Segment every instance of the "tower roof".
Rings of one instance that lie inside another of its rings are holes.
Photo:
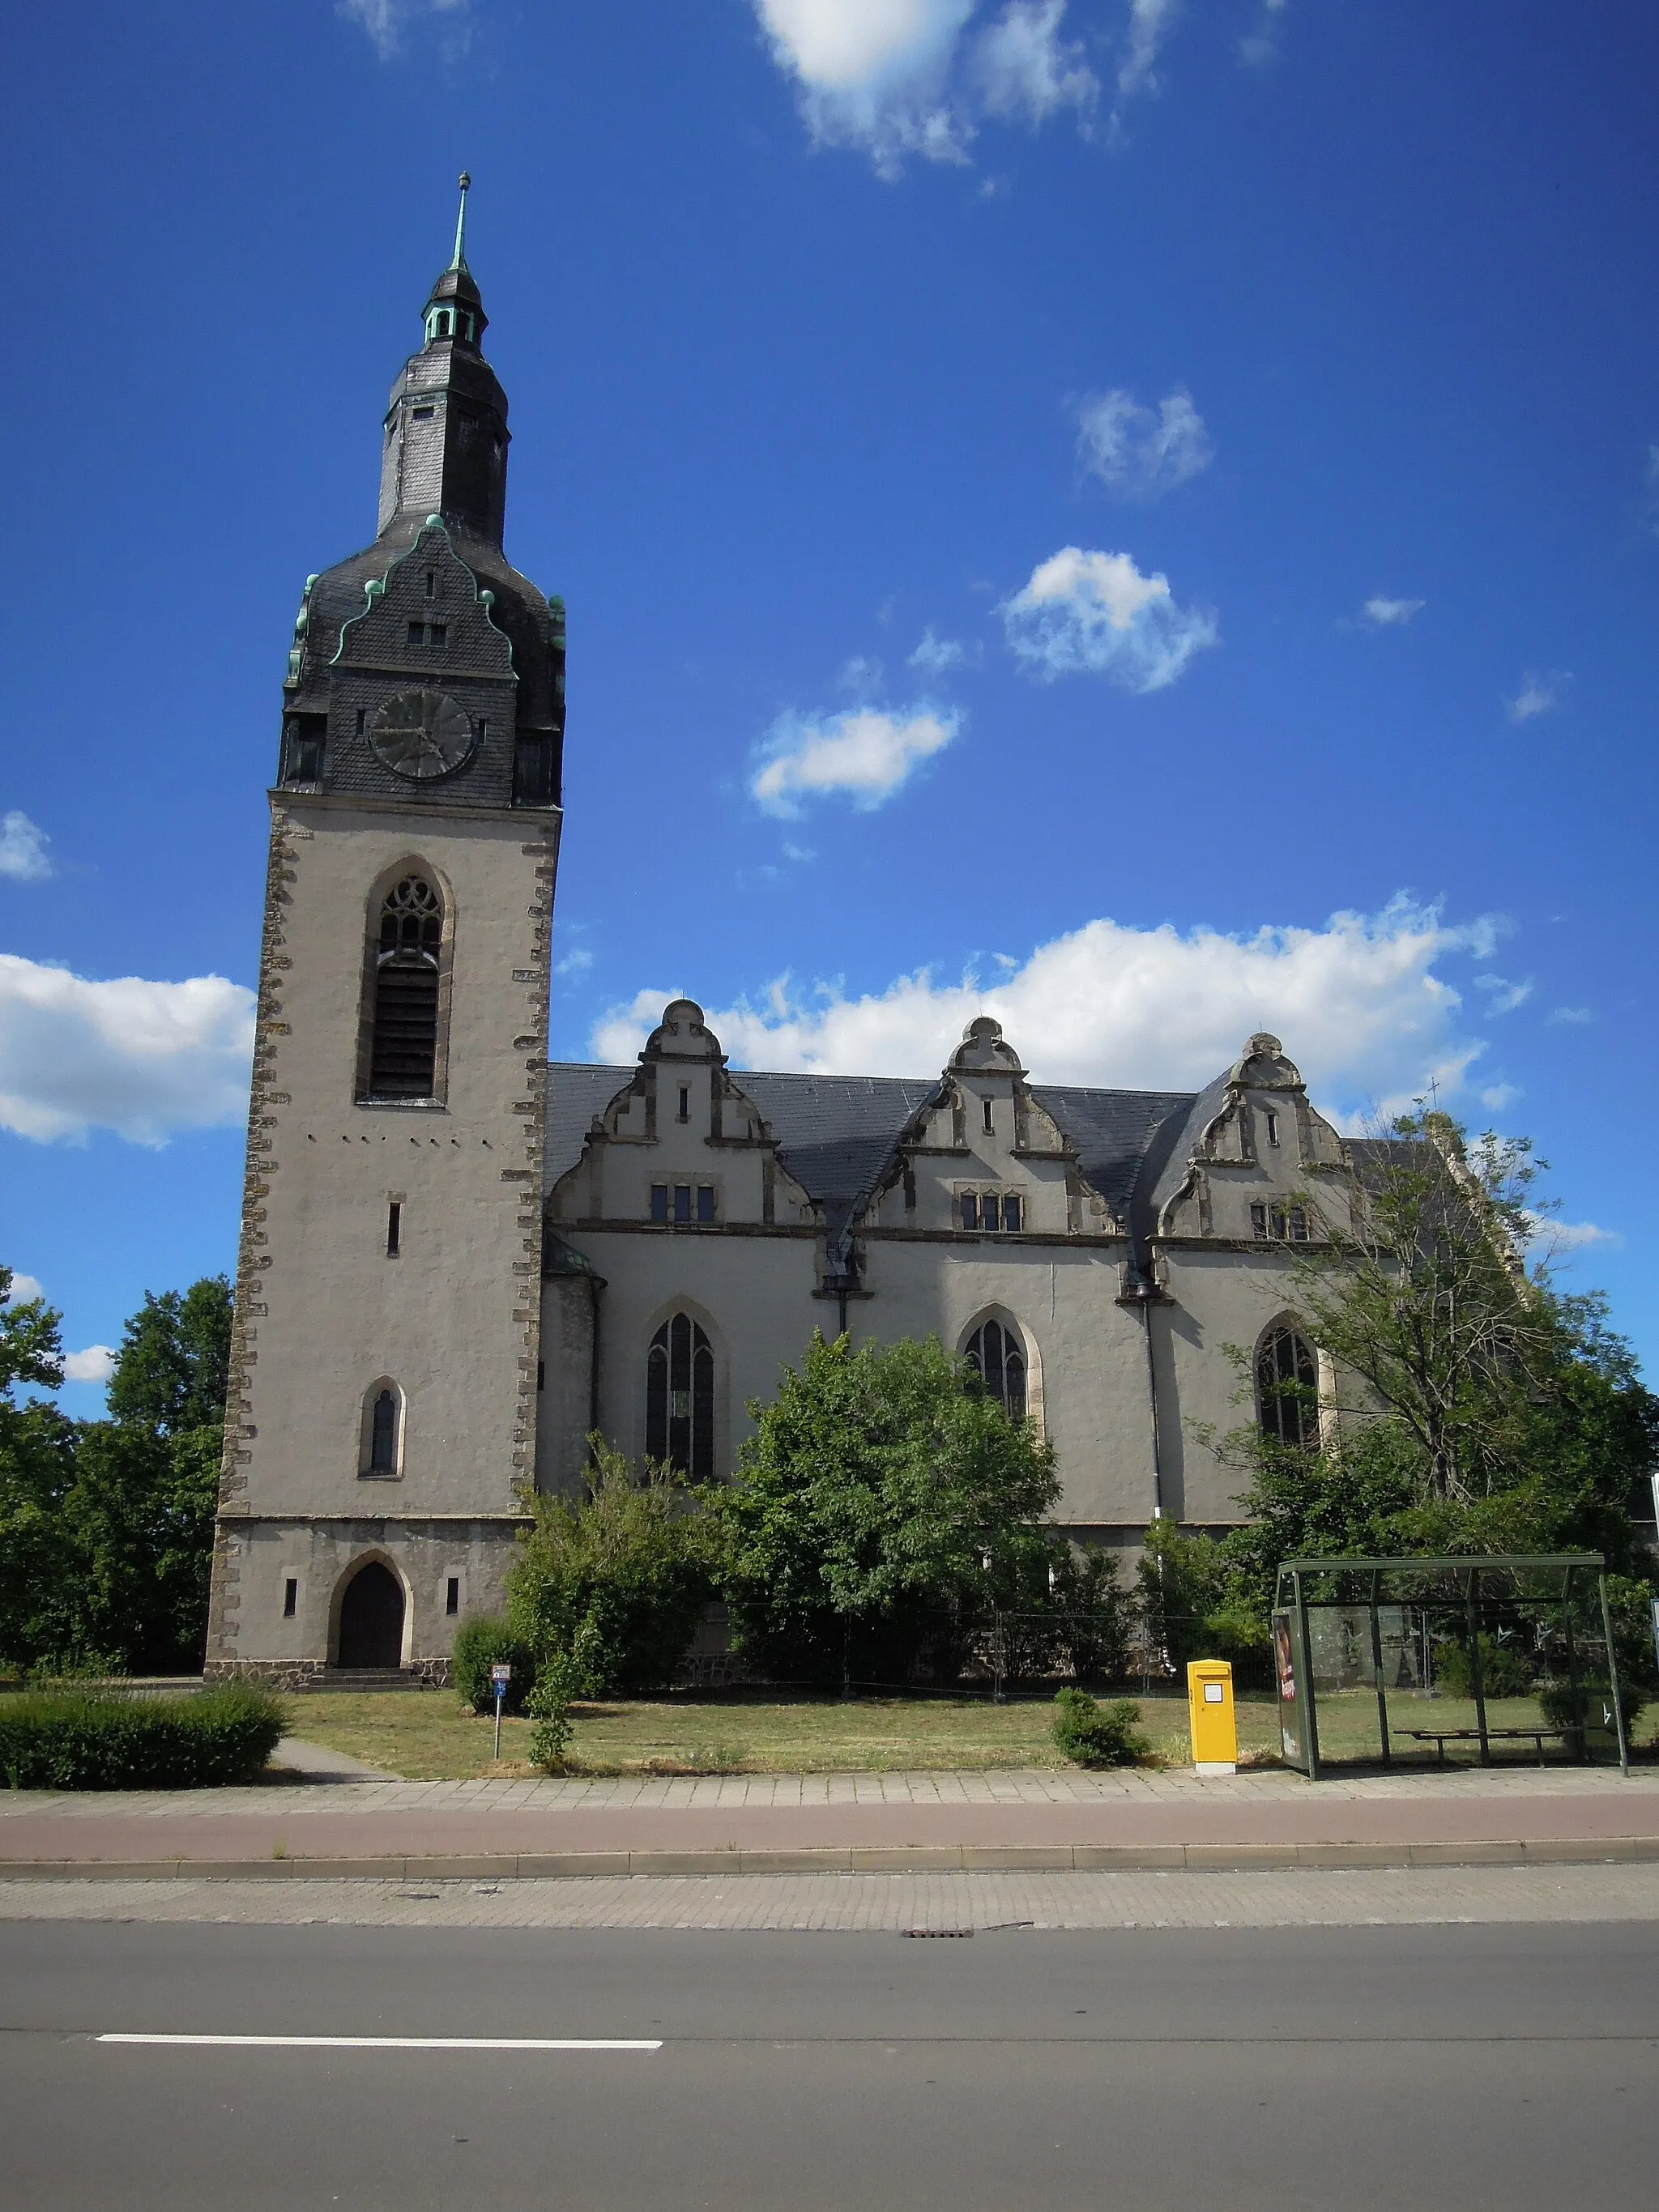
[[[449,263],[433,283],[423,312],[429,343],[435,335],[432,314],[434,308],[456,306],[471,310],[470,315],[457,317],[444,331],[459,343],[476,347],[488,322],[478,286],[468,266],[465,252],[465,233],[470,174],[463,170],[459,179],[460,197],[453,252]]]

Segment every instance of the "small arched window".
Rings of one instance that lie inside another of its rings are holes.
[[[404,1407],[402,1393],[395,1382],[385,1379],[371,1386],[365,1397],[361,1470],[365,1478],[394,1479],[401,1474]]]
[[[1004,1407],[1011,1420],[1024,1420],[1027,1408],[1027,1363],[1024,1347],[1015,1330],[994,1319],[988,1319],[974,1332],[964,1348],[964,1357],[990,1396]]]
[[[646,1455],[696,1481],[709,1479],[714,1472],[714,1370],[712,1348],[705,1331],[685,1313],[675,1313],[653,1334],[647,1356]]]
[[[375,969],[368,1094],[376,1098],[425,1099],[434,1095],[439,1011],[440,955],[444,912],[439,893],[422,876],[412,874],[401,879],[386,895],[380,914]]]
[[[1294,1329],[1283,1324],[1270,1330],[1257,1349],[1255,1377],[1259,1421],[1263,1432],[1275,1442],[1294,1449],[1312,1449],[1319,1441],[1318,1378],[1315,1355],[1304,1339]]]

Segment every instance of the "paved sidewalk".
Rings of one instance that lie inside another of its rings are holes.
[[[1659,1867],[1588,1866],[1549,1869],[1524,1867],[1359,1871],[1097,1874],[1024,1872],[961,1874],[659,1877],[520,1881],[321,1880],[296,1884],[244,1881],[0,1881],[0,1921],[85,1921],[288,1926],[876,1931],[957,1936],[1021,1929],[1276,1928],[1436,1924],[1640,1922],[1659,1921]]]
[[[336,1779],[196,1793],[0,1793],[0,1875],[82,1872],[240,1875],[564,1875],[994,1867],[1036,1869],[1363,1864],[1659,1858],[1659,1770],[1515,1769],[1337,1778],[1314,1785],[1283,1769],[1211,1779],[1142,1770],[452,1782]]]

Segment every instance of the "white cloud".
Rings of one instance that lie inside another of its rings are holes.
[[[976,1013],[995,1015],[1039,1081],[1198,1090],[1233,1062],[1249,1035],[1265,1029],[1279,1035],[1325,1105],[1350,1121],[1406,1106],[1435,1079],[1443,1097],[1455,1094],[1485,1047],[1459,1031],[1460,994],[1437,970],[1453,956],[1486,957],[1498,932],[1490,921],[1449,927],[1439,912],[1400,896],[1376,916],[1338,913],[1322,929],[1269,925],[1247,936],[1091,921],[983,982],[970,970],[955,982],[939,982],[927,969],[898,977],[884,990],[849,1000],[836,983],[798,994],[786,975],[753,1003],[746,999],[709,1017],[735,1065],[839,1073],[925,1075],[940,1068]],[[592,1049],[602,1059],[624,1062],[637,1053],[672,992],[652,988],[613,1011],[595,1027]]]
[[[1502,1015],[1516,1009],[1531,997],[1534,988],[1534,979],[1528,978],[1517,981],[1494,975],[1476,975],[1473,980],[1476,988],[1492,994],[1487,1006],[1487,1013],[1492,1016]]]
[[[337,13],[361,26],[382,59],[388,59],[399,51],[404,29],[418,17],[428,15],[465,16],[471,0],[337,0]]]
[[[81,1351],[67,1352],[63,1359],[65,1381],[82,1383],[101,1384],[107,1382],[113,1371],[118,1355],[116,1348],[96,1343]]]
[[[1582,1006],[1559,1006],[1553,1010],[1547,1019],[1553,1024],[1583,1025],[1592,1023],[1595,1017],[1592,1009]]]
[[[1589,1222],[1569,1223],[1549,1215],[1532,1213],[1526,1217],[1529,1230],[1528,1242],[1532,1252],[1547,1259],[1559,1254],[1598,1246],[1621,1249],[1625,1241],[1622,1234]]]
[[[1518,1087],[1507,1083],[1500,1083],[1484,1088],[1480,1094],[1480,1103],[1491,1111],[1502,1112],[1523,1095]]]
[[[46,834],[21,811],[12,810],[0,817],[0,876],[23,882],[45,880],[54,872],[46,850],[49,839]]]
[[[552,972],[557,975],[580,975],[592,966],[594,955],[586,947],[578,946],[574,948],[555,964]]]
[[[877,809],[901,788],[916,765],[951,742],[962,726],[961,713],[923,704],[902,713],[864,707],[817,719],[791,711],[775,722],[750,785],[751,794],[768,812],[786,818],[798,818],[805,799],[848,793],[860,811]]]
[[[1087,551],[1072,545],[1037,565],[1027,584],[1000,607],[1009,645],[1031,673],[1046,681],[1078,671],[1102,673],[1130,691],[1144,694],[1163,688],[1178,678],[1194,653],[1218,642],[1215,617],[1207,611],[1179,607],[1163,574],[1143,576],[1128,554]]]
[[[1081,46],[1062,43],[1060,34],[1066,0],[1012,0],[1000,18],[987,28],[976,42],[971,66],[988,111],[994,114],[1018,116],[1036,125],[1063,107],[1073,106],[1086,115],[1099,100],[1099,82],[1084,60]]]
[[[1393,598],[1376,594],[1364,602],[1362,611],[1363,618],[1372,627],[1381,628],[1407,625],[1425,603],[1422,599]]]
[[[931,626],[925,630],[921,640],[908,659],[908,665],[935,672],[942,673],[961,665],[966,658],[963,647],[957,641],[938,638]]]
[[[1261,9],[1255,25],[1239,40],[1238,47],[1239,60],[1247,66],[1262,66],[1273,59],[1277,52],[1279,29],[1288,0],[1261,0]]]
[[[1505,702],[1509,719],[1516,725],[1553,711],[1560,705],[1566,688],[1572,681],[1570,672],[1525,672],[1517,693]]]
[[[1187,391],[1176,386],[1154,409],[1140,405],[1129,391],[1120,389],[1086,396],[1078,404],[1079,466],[1121,495],[1146,498],[1173,488],[1195,476],[1209,465],[1214,454],[1204,423]]]
[[[12,1271],[7,1302],[16,1304],[27,1303],[44,1297],[44,1287],[38,1279],[24,1273]]]
[[[803,118],[817,143],[853,146],[867,153],[884,178],[896,177],[907,157],[965,163],[982,115],[1041,123],[1062,108],[1072,107],[1085,120],[1098,97],[1099,85],[1077,47],[1060,38],[1066,0],[1010,0],[995,18],[969,36],[980,0],[753,0],[778,65],[796,82]]]
[[[1115,128],[1121,127],[1123,106],[1133,98],[1155,94],[1160,89],[1155,71],[1159,52],[1176,12],[1178,0],[1131,0],[1127,43],[1117,77],[1118,102],[1111,119]]]
[[[0,1127],[39,1141],[82,1141],[93,1127],[110,1128],[132,1142],[158,1146],[175,1130],[216,1126],[239,1120],[246,1110],[255,994],[216,975],[166,983],[134,977],[98,981],[14,955],[0,954]]]

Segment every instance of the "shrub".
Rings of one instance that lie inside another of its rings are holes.
[[[1053,1451],[1027,1423],[1013,1423],[965,1365],[933,1338],[880,1346],[815,1335],[797,1370],[784,1370],[771,1402],[750,1401],[753,1432],[743,1445],[732,1480],[705,1492],[709,1519],[720,1540],[720,1577],[740,1654],[774,1680],[836,1680],[846,1668],[860,1681],[905,1682],[924,1667],[947,1680],[963,1656],[963,1637],[946,1624],[981,1620],[992,1604],[1013,1611],[1050,1559],[1054,1539],[1041,1524],[1060,1495]]]
[[[1523,1655],[1483,1632],[1478,1638],[1484,1698],[1498,1698],[1528,1695],[1533,1686],[1533,1672]],[[1437,1685],[1444,1694],[1459,1698],[1473,1696],[1473,1672],[1468,1644],[1449,1643],[1437,1647],[1433,1656]]]
[[[1611,1694],[1607,1682],[1582,1680],[1576,1694],[1569,1680],[1547,1684],[1538,1692],[1538,1703],[1550,1725],[1559,1729],[1612,1728],[1611,1720],[1603,1721],[1604,1713],[1610,1713]],[[1644,1692],[1621,1681],[1620,1698],[1627,1734],[1632,1730],[1649,1701]]]
[[[471,1616],[459,1625],[452,1648],[452,1668],[454,1684],[461,1700],[474,1712],[493,1712],[495,1702],[490,1668],[495,1662],[505,1662],[513,1668],[503,1704],[505,1712],[522,1712],[536,1677],[535,1655],[505,1618],[498,1616]]]
[[[667,1471],[647,1465],[641,1477],[596,1436],[588,1495],[580,1501],[537,1495],[529,1501],[535,1520],[508,1574],[508,1619],[514,1631],[544,1665],[554,1652],[581,1651],[586,1694],[649,1690],[670,1685],[690,1644],[711,1587],[704,1562],[704,1532],[686,1491]]]
[[[1128,1764],[1151,1750],[1150,1740],[1139,1730],[1140,1708],[1132,1701],[1121,1698],[1103,1705],[1083,1691],[1067,1686],[1056,1693],[1053,1730],[1054,1743],[1066,1757],[1085,1766],[1103,1766]]]
[[[287,1712],[282,1701],[252,1682],[232,1682],[198,1695],[149,1698],[93,1692],[25,1693],[0,1704],[0,1771],[13,1788],[74,1790],[209,1787],[245,1783],[258,1775],[285,1729]]]

